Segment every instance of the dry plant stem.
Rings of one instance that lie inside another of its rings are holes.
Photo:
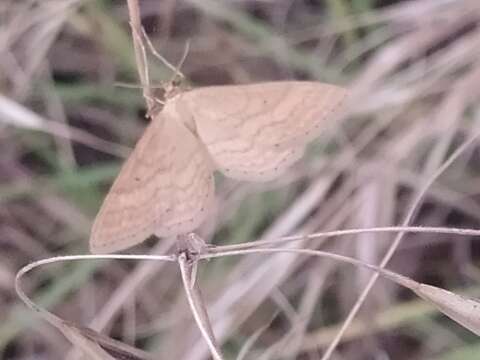
[[[191,265],[187,261],[184,253],[178,258],[174,255],[87,255],[63,256],[44,259],[27,265],[16,274],[15,287],[20,298],[33,310],[39,313],[52,324],[63,324],[63,320],[59,318],[33,303],[26,295],[21,288],[21,278],[30,271],[42,265],[51,264],[58,262],[80,260],[88,260],[101,259],[167,261],[171,262],[178,261],[181,269],[183,283],[187,294],[188,300],[198,325],[209,346],[215,359],[222,359],[211,330],[210,324],[198,288],[192,288]],[[368,264],[352,258],[323,251],[304,249],[265,248],[263,249],[250,249],[236,250],[202,254],[197,259],[207,259],[225,256],[242,255],[257,253],[286,253],[312,255],[326,257],[338,261],[369,269],[391,280],[416,292],[418,287],[422,285],[400,275],[389,271],[377,266]],[[457,321],[462,319],[456,314],[442,308],[440,302],[440,310]],[[460,323],[476,333],[480,332],[480,327],[472,321],[474,328],[468,327],[468,320]],[[472,300],[466,299],[474,309],[478,305]],[[471,230],[468,235],[472,235],[475,231]],[[421,293],[417,295],[424,297]],[[480,231],[476,231],[477,235]]]
[[[143,260],[154,261],[178,262],[179,263],[185,288],[189,296],[189,301],[195,304],[196,312],[199,318],[204,310],[197,311],[199,298],[198,291],[191,288],[192,281],[190,274],[190,265],[187,261],[184,253],[178,257],[175,255],[150,255],[113,254],[109,255],[75,255],[52,257],[36,261],[25,266],[18,271],[15,278],[15,287],[19,297],[31,308],[38,313],[43,309],[30,300],[21,287],[21,279],[29,272],[41,266],[61,262],[85,260],[134,260],[139,261]],[[318,250],[291,248],[258,248],[256,249],[247,249],[231,250],[214,253],[208,252],[198,256],[198,260],[212,259],[227,256],[235,256],[251,254],[268,253],[281,253],[304,254],[330,258],[330,259],[366,268],[386,276],[388,278],[398,278],[402,276],[388,270],[383,269],[379,266],[368,264],[359,260],[346,256]],[[208,334],[212,331],[202,325],[204,333]]]
[[[168,261],[173,262],[176,258],[172,255],[131,255],[114,254],[110,255],[76,255],[52,257],[36,261],[26,265],[17,272],[15,279],[15,289],[18,295],[27,306],[36,312],[45,315],[49,319],[56,321],[62,321],[54,315],[43,309],[30,300],[21,287],[21,279],[29,272],[36,268],[41,266],[60,262],[84,260],[94,260],[98,259],[105,260],[111,259],[122,260],[153,260]]]
[[[151,110],[154,104],[149,81],[148,70],[148,65],[146,59],[145,47],[142,40],[142,36],[143,32],[142,27],[138,0],[127,0],[130,20],[130,24],[132,31],[132,37],[134,48],[137,67],[143,91],[143,95],[147,104],[148,110]]]
[[[381,274],[394,274],[387,269],[383,269],[378,266],[368,264],[354,258],[325,251],[309,249],[287,248],[261,248],[259,249],[249,249],[226,251],[219,253],[208,253],[199,255],[199,259],[210,259],[228,256],[236,256],[252,254],[271,253],[279,253],[302,254],[328,258],[339,262],[346,263],[356,266],[366,268]]]
[[[209,348],[214,359],[218,360],[222,360],[223,358],[217,344],[201,295],[197,284],[192,277],[192,273],[193,265],[187,260],[185,252],[179,256],[178,261],[180,268],[184,287],[191,310],[197,324]]]
[[[213,257],[233,255],[244,255],[250,253],[276,253],[280,252],[285,253],[302,254],[327,258],[373,271],[379,276],[381,276],[412,291],[420,297],[436,307],[439,311],[478,336],[480,336],[480,312],[479,314],[480,303],[477,299],[460,295],[437,287],[421,283],[397,273],[388,270],[383,267],[372,265],[356,259],[341,255],[328,252],[309,249],[284,249],[269,248],[265,249],[255,249],[239,251],[226,252],[222,254],[215,254]],[[200,258],[208,258],[210,254],[206,254]]]
[[[116,354],[115,358],[132,359],[152,360],[152,358],[148,353],[107,337],[89,328],[80,327],[60,318],[31,301],[21,288],[21,281],[22,277],[35,268],[42,265],[65,261],[92,259],[136,259],[137,255],[113,255],[109,256],[87,255],[81,256],[66,256],[49,258],[29,264],[21,269],[17,274],[15,280],[15,288],[18,295],[27,306],[39,314],[60,332],[87,356],[91,359],[105,360],[106,359],[113,359],[112,355]],[[153,260],[161,260],[174,261],[174,256],[158,256],[154,258],[150,257]]]
[[[128,275],[109,297],[108,301],[102,306],[88,326],[95,331],[102,331],[116,314],[120,311],[124,304],[130,299],[132,294],[137,293],[140,288],[162,269],[165,263],[161,263],[145,261],[138,264],[134,270]],[[169,238],[162,241],[157,244],[150,253],[153,254],[166,254],[172,246],[174,238]],[[76,350],[72,350],[65,356],[65,360],[76,360],[80,359],[79,354]]]
[[[231,245],[216,246],[209,249],[209,254],[222,253],[228,251],[244,250],[248,249],[257,248],[260,246],[275,246],[283,243],[306,240],[311,240],[339,236],[352,235],[364,233],[396,233],[400,232],[407,233],[429,233],[448,234],[466,236],[480,236],[480,230],[472,229],[433,227],[411,226],[394,226],[390,227],[385,227],[363,228],[339,230],[303,235],[286,236],[275,240],[261,240]]]
[[[412,202],[409,210],[403,222],[402,226],[408,226],[415,215],[421,203],[429,188],[446,169],[458,158],[462,155],[464,151],[476,141],[480,137],[480,133],[476,133],[460,146],[457,149],[438,169],[417,193]],[[346,318],[339,331],[323,355],[321,360],[327,360],[332,355],[344,334],[356,315],[379,277],[379,273],[372,274],[372,276]],[[380,268],[383,269],[388,263],[403,239],[405,232],[398,233],[394,241],[383,258],[380,264]]]
[[[227,290],[222,292],[221,296],[212,304],[211,311],[217,338],[225,339],[237,329],[271,294],[274,289],[285,280],[299,262],[291,257],[280,254],[276,254],[263,261],[259,267],[257,261],[252,263],[251,259],[246,258],[239,262],[229,277],[234,278],[240,276],[242,281],[231,282]],[[314,204],[312,198],[323,199],[336,175],[329,175],[325,178],[319,179],[307,189],[283,215],[276,220],[274,224],[263,234],[264,238],[273,239],[292,231],[302,223],[305,216],[311,212],[311,208]],[[203,342],[196,342],[195,346],[184,358],[202,359],[206,357]],[[333,216],[328,222],[332,228],[338,227],[344,215],[340,213]],[[313,230],[313,224],[305,224],[302,228],[306,234]],[[273,272],[270,269],[279,269]]]
[[[154,360],[154,358],[148,353],[99,333],[89,328],[79,327],[73,324],[64,321],[63,326],[67,331],[63,334],[68,337],[73,344],[77,345],[81,345],[81,343],[90,342],[89,346],[79,346],[85,351],[85,355],[96,355],[95,359],[104,360],[116,359],[135,360]],[[91,352],[97,348],[99,350]]]
[[[24,303],[31,309],[35,312],[43,317],[48,321],[53,324],[62,322],[62,320],[55,315],[49,312],[36,304],[26,295],[21,286],[21,279],[30,271],[36,267],[46,263],[50,263],[50,261],[41,261],[39,262],[31,263],[19,270],[15,278],[15,290],[17,294]]]

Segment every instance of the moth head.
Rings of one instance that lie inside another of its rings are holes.
[[[151,89],[152,99],[151,104],[152,102],[151,108],[148,112],[148,117],[153,118],[162,111],[168,101],[180,94],[191,89],[186,83],[183,74],[178,73],[169,80],[164,82],[160,82],[160,86],[154,87]]]
[[[168,100],[173,98],[179,94],[189,90],[190,88],[186,83],[186,81],[184,75],[179,72],[175,74],[174,74],[172,78],[168,81],[163,84],[164,90],[164,97],[165,101],[169,101]]]

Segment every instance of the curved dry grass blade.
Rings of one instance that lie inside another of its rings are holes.
[[[56,328],[61,331],[64,336],[76,347],[79,349],[92,360],[115,360],[115,358],[111,356],[106,352],[94,341],[84,336],[73,327],[68,325],[64,323],[55,325]]]
[[[188,261],[185,253],[183,253],[178,257],[178,261],[180,268],[184,287],[191,310],[195,320],[210,350],[212,355],[215,360],[222,360],[223,358],[217,344],[205,306],[197,283],[192,278],[192,265]]]
[[[127,0],[130,22],[132,33],[132,37],[137,68],[143,90],[143,95],[147,104],[148,110],[151,111],[153,104],[153,97],[151,93],[148,68],[146,53],[144,43],[143,45],[142,28],[139,5],[137,0]]]
[[[457,294],[441,288],[426,284],[417,282],[411,279],[396,273],[389,271],[385,271],[381,275],[411,290],[421,298],[432,304],[441,312],[467,329],[480,336],[480,302],[476,299]]]
[[[381,266],[376,266],[350,257],[317,250],[306,249],[266,248],[260,249],[252,249],[236,251],[226,251],[222,253],[213,253],[201,255],[200,258],[208,259],[216,257],[262,253],[284,253],[301,254],[322,257],[349,264],[374,271],[379,276],[383,277],[411,290],[420,297],[430,303],[441,312],[465,328],[480,336],[480,301],[473,298],[462,296],[438,287],[417,282],[412,279],[386,269]]]
[[[30,271],[42,265],[66,261],[94,259],[115,259],[169,261],[173,261],[175,256],[169,256],[155,255],[146,257],[141,255],[107,255],[103,256],[95,255],[78,255],[76,256],[63,256],[44,259],[26,265],[17,272],[15,280],[15,289],[18,295],[24,303],[62,333],[68,339],[91,359],[96,360],[153,360],[153,358],[147,353],[101,334],[89,328],[77,326],[62,319],[36,304],[26,295],[21,286],[21,279]]]
[[[107,353],[108,359],[129,360],[154,360],[153,356],[146,352],[111,338],[86,327],[80,327],[70,323],[65,322],[64,325],[67,326],[74,336],[90,345],[89,348],[94,347],[91,343],[101,348],[104,353]],[[71,341],[76,345],[78,343]]]

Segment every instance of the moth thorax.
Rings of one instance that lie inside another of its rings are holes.
[[[180,94],[168,100],[163,110],[163,113],[167,119],[171,119],[177,121],[183,125],[194,134],[197,134],[194,118],[185,103],[181,101],[181,94]]]

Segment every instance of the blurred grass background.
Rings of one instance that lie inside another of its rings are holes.
[[[218,177],[218,213],[202,231],[213,243],[226,244],[297,233],[346,228],[396,225],[401,222],[415,193],[460,143],[480,129],[480,3],[476,0],[233,0],[140,0],[143,23],[157,50],[174,64],[180,60],[187,41],[192,45],[182,71],[194,86],[299,79],[326,81],[350,87],[351,94],[344,119],[310,147],[307,156],[279,181],[261,185],[235,182]],[[90,224],[129,147],[133,146],[147,123],[141,91],[115,85],[119,82],[138,83],[129,31],[126,4],[123,0],[3,0],[0,4],[0,326],[0,352],[5,359],[79,359],[64,337],[18,303],[13,286],[14,273],[24,264],[50,255],[87,253]],[[215,260],[202,267],[200,280],[215,330],[229,359],[234,358],[255,332],[263,329],[246,358],[318,359],[368,279],[368,274],[353,268],[302,257],[278,255]],[[148,263],[118,262],[81,262],[46,267],[30,276],[25,286],[34,299],[64,318],[91,327],[157,354],[158,358],[205,359],[209,356],[188,310],[176,266]],[[335,359],[479,359],[479,340],[405,291],[380,280],[336,353]],[[435,234],[408,235],[389,268],[421,281],[470,294],[479,294],[479,247],[476,240]],[[418,225],[478,228],[480,217],[480,173],[478,148],[472,148],[434,184],[413,223]],[[394,235],[370,234],[307,244],[377,263]],[[166,240],[144,244],[135,251],[165,253],[173,244]],[[152,57],[150,64],[156,83],[169,78],[170,72]]]

